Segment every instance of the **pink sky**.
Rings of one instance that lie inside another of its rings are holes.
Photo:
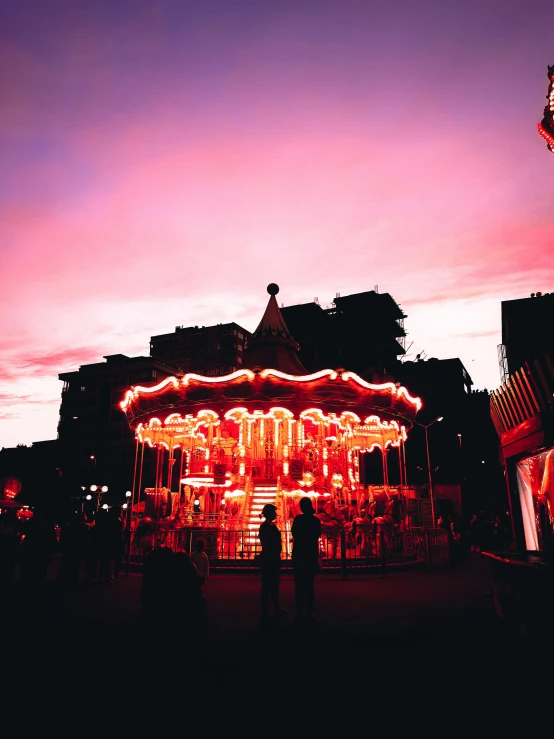
[[[389,292],[407,313],[409,353],[461,358],[478,388],[498,386],[496,346],[500,341],[500,301],[554,290],[553,160],[537,133],[547,87],[546,66],[554,61],[554,11],[550,2],[467,2],[446,9],[444,2],[307,2],[148,2],[92,3],[87,10],[59,0],[48,3],[49,13],[37,2],[8,2],[0,24],[0,69],[6,70],[0,107],[0,261],[3,286],[0,374],[0,447],[55,437],[61,388],[57,375],[111,353],[148,354],[149,336],[183,325],[236,321],[252,331],[267,301],[266,283],[277,282],[286,305],[372,289]]]

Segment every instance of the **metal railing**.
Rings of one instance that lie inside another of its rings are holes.
[[[388,530],[351,532],[340,529],[323,530],[319,543],[321,571],[333,572],[344,577],[349,573],[380,570],[383,575],[388,568],[426,568],[431,571],[448,567],[450,562],[450,552],[447,534],[443,529],[415,529],[407,531]],[[257,571],[259,567],[258,557],[262,553],[256,530],[211,530],[190,527],[182,530],[157,530],[135,535],[132,540],[129,563],[133,565],[141,565],[145,555],[154,548],[166,547],[176,552],[193,550],[197,539],[203,538],[212,569],[218,571]],[[292,569],[292,537],[289,531],[281,531],[282,543],[282,569]]]

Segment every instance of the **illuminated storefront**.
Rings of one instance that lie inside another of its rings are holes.
[[[526,634],[539,628],[550,608],[550,584],[554,543],[554,368],[551,357],[545,355],[527,363],[510,377],[491,397],[491,414],[500,438],[513,527],[514,549],[503,553],[485,553],[493,563],[497,612],[515,622]]]

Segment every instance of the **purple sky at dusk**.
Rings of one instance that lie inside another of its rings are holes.
[[[2,282],[2,330],[0,334],[0,447],[56,437],[61,384],[56,375],[112,353],[148,354],[150,335],[172,331],[176,325],[205,325],[233,320],[253,331],[267,302],[266,284],[277,281],[285,305],[313,300],[329,305],[335,295],[374,289],[390,293],[406,312],[410,355],[424,350],[429,357],[461,357],[477,388],[498,386],[497,345],[500,341],[500,301],[554,290],[554,159],[537,133],[547,90],[546,66],[554,62],[554,6],[551,0],[396,0],[166,0],[2,0],[0,7],[0,259]]]

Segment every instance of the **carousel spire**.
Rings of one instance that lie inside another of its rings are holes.
[[[298,356],[299,346],[291,334],[282,315],[275,296],[279,293],[279,285],[272,283],[266,287],[270,297],[263,317],[249,341],[244,366],[248,368],[256,367],[277,369],[288,374],[299,375],[309,374],[302,364]]]

